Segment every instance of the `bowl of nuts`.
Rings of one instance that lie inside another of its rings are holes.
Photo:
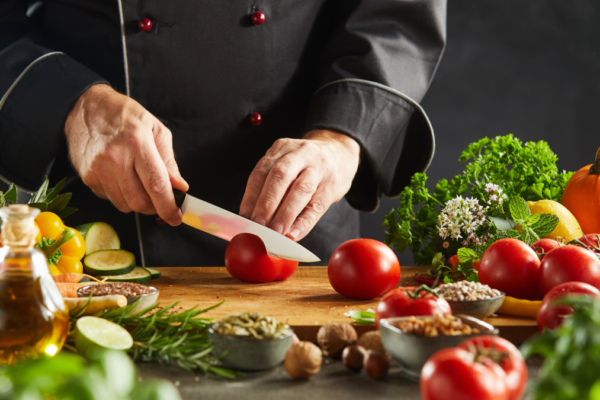
[[[209,334],[213,347],[212,354],[218,358],[224,366],[240,370],[255,371],[273,368],[283,362],[286,353],[292,343],[293,330],[287,325],[281,323],[269,316],[263,316],[255,312],[229,315],[215,323],[209,329]]]
[[[505,297],[505,293],[478,282],[472,282],[465,280],[441,285],[435,289],[436,293],[445,299],[449,304],[454,315],[467,315],[479,319],[483,319],[495,313],[501,306]]]
[[[444,348],[456,346],[468,338],[484,334],[498,335],[498,330],[489,324],[469,316],[461,315],[436,315],[432,316],[417,316],[390,318],[380,320],[381,339],[386,350],[403,368],[403,374],[409,378],[418,379],[422,368],[426,361],[436,352]]]

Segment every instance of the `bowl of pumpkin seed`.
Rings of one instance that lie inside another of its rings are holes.
[[[262,315],[256,312],[248,312],[240,314],[231,314],[211,325],[209,329],[209,334],[213,347],[212,354],[217,357],[224,366],[235,369],[249,371],[255,371],[273,368],[283,362],[286,353],[292,343],[293,330],[287,325],[282,323],[271,317]]]

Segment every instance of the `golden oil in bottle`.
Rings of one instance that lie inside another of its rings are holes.
[[[33,220],[40,210],[23,205],[12,205],[6,208],[0,208],[0,216],[2,220],[2,236],[4,247],[0,248],[0,364],[11,364],[23,358],[36,358],[42,355],[52,356],[58,353],[64,344],[68,331],[69,316],[63,300],[50,274],[45,256],[42,252],[33,247],[36,233]]]

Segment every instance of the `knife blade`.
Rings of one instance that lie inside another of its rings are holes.
[[[316,262],[321,261],[318,257],[301,245],[287,237],[278,233],[273,230],[226,210],[187,194],[174,189],[176,203],[183,213],[183,223],[200,230],[228,241],[240,233],[249,233],[259,236],[264,243],[268,254],[280,258],[302,262]]]

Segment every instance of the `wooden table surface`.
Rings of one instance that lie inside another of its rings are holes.
[[[326,267],[312,267],[299,267],[292,277],[285,281],[260,284],[245,283],[231,277],[224,267],[173,267],[155,268],[162,272],[161,278],[151,283],[161,291],[159,301],[164,306],[181,299],[178,306],[186,309],[198,305],[204,309],[225,299],[227,301],[217,308],[208,312],[203,316],[218,319],[232,313],[239,313],[251,310],[273,317],[292,326],[298,337],[302,340],[316,341],[316,335],[319,327],[330,322],[346,323],[353,321],[344,314],[351,310],[374,310],[379,298],[367,301],[350,299],[340,295],[333,290],[328,280]],[[505,316],[498,316],[485,320],[500,329],[500,335],[515,343],[521,343],[538,330],[534,319]],[[422,273],[428,268],[420,267],[402,266],[400,286],[413,286],[417,285],[413,278],[416,273]],[[354,325],[359,335],[363,332],[374,329],[374,325]]]

